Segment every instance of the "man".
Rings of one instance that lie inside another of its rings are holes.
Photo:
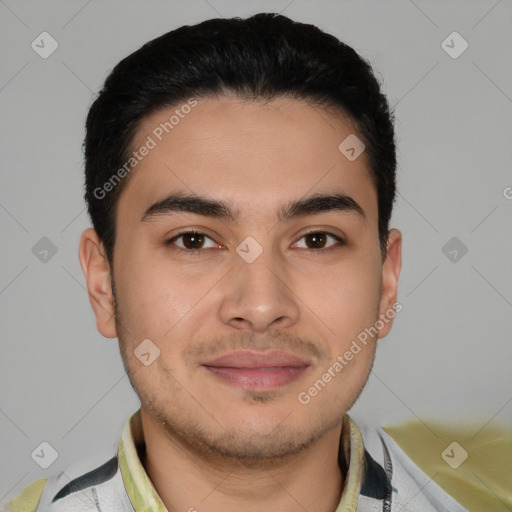
[[[397,287],[401,264],[401,233],[388,227],[395,195],[396,162],[392,114],[369,65],[344,43],[314,27],[269,13],[245,19],[216,19],[174,30],[144,45],[114,68],[88,114],[85,147],[86,199],[94,228],[82,233],[80,259],[100,334],[119,340],[123,363],[142,406],[127,422],[116,454],[104,464],[68,482],[63,475],[33,483],[7,509],[37,511],[286,511],[467,510],[421,471],[384,430],[359,429],[346,413],[357,400],[371,371],[378,339],[387,335],[398,310]]]

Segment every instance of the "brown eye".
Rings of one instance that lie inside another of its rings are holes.
[[[202,233],[190,231],[191,232],[184,232],[174,237],[167,242],[168,245],[176,245],[179,249],[192,251],[195,250],[210,248],[215,248],[219,246],[210,238],[206,235]]]
[[[309,249],[310,248],[322,248],[324,247],[327,240],[327,238],[324,233],[311,233],[313,234],[309,234],[305,237],[307,241],[306,243]]]
[[[196,249],[201,248],[204,242],[204,237],[202,234],[194,233],[190,233],[182,235],[183,241],[183,245],[188,249]]]
[[[339,237],[333,234],[325,232],[312,232],[303,236],[300,240],[305,240],[305,246],[299,247],[312,250],[319,249],[325,249],[331,247],[335,245],[343,245],[343,240]],[[329,243],[329,239],[334,240],[334,243]]]

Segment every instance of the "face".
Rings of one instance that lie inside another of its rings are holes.
[[[193,108],[180,110],[179,121],[166,133],[161,127],[180,105],[147,117],[139,128],[132,148],[155,144],[135,167],[118,203],[113,272],[115,287],[116,318],[114,322],[108,266],[92,229],[83,234],[80,255],[101,334],[118,338],[125,367],[141,402],[143,417],[199,451],[245,460],[283,456],[296,452],[335,428],[361,392],[370,372],[378,338],[385,336],[391,327],[400,265],[400,233],[392,229],[386,256],[381,254],[378,235],[377,196],[364,152],[352,162],[337,148],[346,137],[357,132],[350,119],[298,100],[280,98],[264,104],[228,98],[200,99]],[[378,324],[379,334],[365,337],[362,333]]]

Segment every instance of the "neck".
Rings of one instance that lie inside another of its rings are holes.
[[[143,465],[157,492],[168,510],[221,512],[237,511],[258,512],[262,510],[286,512],[301,510],[320,512],[334,512],[338,506],[345,477],[338,462],[338,454],[341,430],[341,424],[328,432],[305,450],[281,460],[249,466],[236,461],[210,457],[206,459],[180,441],[170,437],[163,427],[142,411],[141,415],[146,443],[146,451],[141,457]]]

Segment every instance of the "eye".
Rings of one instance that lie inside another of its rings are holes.
[[[306,245],[298,248],[310,249],[308,250],[323,249],[328,248],[333,246],[337,244],[340,245],[344,245],[344,241],[339,237],[331,233],[323,232],[311,232],[304,235],[296,244],[297,244],[302,240],[306,240],[305,244]],[[329,239],[333,240],[335,242],[327,245]]]
[[[194,250],[210,248],[217,248],[220,246],[209,237],[203,233],[198,232],[194,231],[187,231],[179,234],[168,240],[166,243],[168,245],[174,244],[180,249],[189,251]],[[207,244],[209,240],[209,245],[204,245]],[[180,243],[177,241],[180,240]]]

